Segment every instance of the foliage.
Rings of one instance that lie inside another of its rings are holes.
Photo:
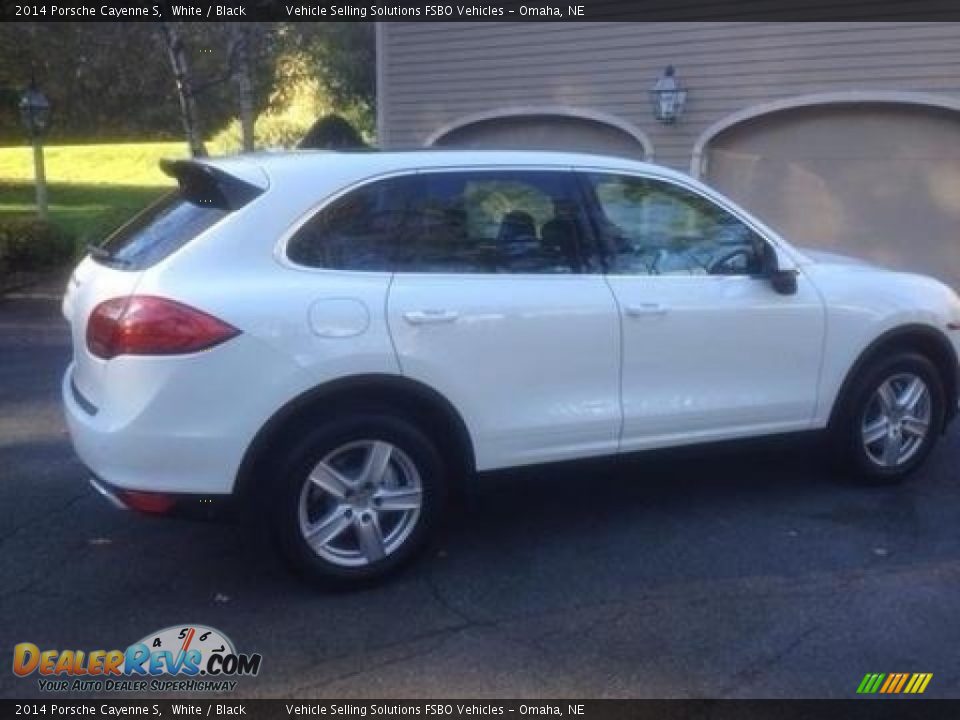
[[[334,114],[324,116],[315,122],[300,141],[298,147],[303,148],[326,149],[355,149],[368,147],[362,137],[347,120],[340,116]]]
[[[11,23],[0,25],[0,94],[17,96],[34,75],[40,88],[50,99],[53,111],[49,138],[62,142],[107,138],[118,140],[143,138],[174,139],[182,135],[177,95],[167,57],[157,37],[157,25],[150,23]],[[222,62],[219,39],[213,34],[217,27],[191,23],[184,32],[195,55],[198,74],[214,74]],[[208,126],[220,126],[234,113],[231,89],[221,84],[210,88],[203,96],[203,113]],[[0,107],[0,142],[23,142],[24,135],[14,103],[3,103]]]
[[[287,56],[277,61],[277,76],[286,80],[278,81],[284,88],[273,93],[269,99],[266,110],[259,115],[255,123],[255,145],[260,148],[293,148],[317,119],[318,115],[329,111],[329,101],[318,80],[307,71],[309,60],[301,56]],[[239,152],[241,148],[241,137],[239,121],[233,120],[220,132],[213,137],[210,143],[210,151],[219,154]]]
[[[9,272],[33,271],[56,266],[70,260],[75,253],[72,238],[62,229],[54,223],[42,221],[34,217],[25,216],[0,217],[0,276]]]
[[[0,143],[19,143],[25,141],[16,108],[17,97],[33,75],[53,105],[52,140],[60,142],[181,138],[183,133],[173,75],[155,23],[36,23],[0,24]],[[291,107],[287,94],[296,93],[297,82],[305,77],[317,83],[326,100],[310,120],[336,110],[368,136],[373,130],[374,78],[375,74],[373,28],[371,23],[248,23],[252,43],[254,93],[261,113]],[[188,51],[193,78],[200,91],[197,99],[202,127],[210,131],[226,127],[237,114],[238,107],[230,77],[229,23],[178,23]],[[280,61],[291,56],[305,59],[303,63],[278,68]]]
[[[255,124],[255,142],[258,148],[294,148],[315,127],[319,118],[338,117],[332,114],[337,107],[326,84],[316,73],[314,59],[300,50],[281,56],[276,63],[276,89],[269,98],[266,110],[259,115]],[[239,152],[241,147],[241,135],[239,122],[234,120],[212,138],[209,149],[216,154],[226,154]],[[359,106],[347,106],[342,110],[347,117],[338,118],[356,138],[355,146],[365,144],[363,139],[351,125],[351,120],[362,127],[370,125]]]
[[[370,127],[359,126],[360,131],[368,135],[372,130],[372,111],[375,100],[376,76],[376,54],[373,23],[292,23],[282,28],[281,43],[287,53],[297,53],[309,59],[310,65],[288,68],[293,71],[308,72],[310,76],[318,79],[330,100],[332,108],[343,114],[356,125],[354,118],[350,117],[351,112],[368,112]],[[283,92],[283,84],[278,82],[276,92]]]

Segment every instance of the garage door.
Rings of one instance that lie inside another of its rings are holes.
[[[750,120],[726,130],[712,140],[708,148],[707,181],[746,206],[797,244],[861,256],[891,267],[926,272],[960,287],[960,113],[917,106],[879,104],[851,106],[819,106],[778,112]]]
[[[584,118],[549,115],[526,115],[489,119],[459,127],[442,136],[434,144],[439,146],[493,149],[519,149],[591,152],[644,159],[644,148],[636,138],[615,126]]]

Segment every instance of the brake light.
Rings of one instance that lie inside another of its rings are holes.
[[[210,348],[234,337],[240,333],[238,329],[212,316],[194,308],[165,298],[142,295],[135,295],[128,298],[114,298],[103,302],[96,306],[89,318],[86,336],[88,350],[97,357],[108,359],[121,355],[165,355],[191,353]]]

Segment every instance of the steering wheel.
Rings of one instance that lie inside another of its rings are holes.
[[[726,252],[709,262],[706,268],[709,274],[728,274],[723,272],[723,267],[738,257],[743,257],[747,263],[745,263],[748,267],[752,254],[751,249],[746,247],[739,247]]]

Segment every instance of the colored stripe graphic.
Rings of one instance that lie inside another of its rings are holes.
[[[923,694],[932,679],[933,673],[866,673],[856,690],[857,694],[873,694],[877,693],[884,694]]]
[[[897,693],[901,692],[901,691],[905,684],[908,678],[908,673],[900,673],[900,679],[896,687],[893,692]]]

